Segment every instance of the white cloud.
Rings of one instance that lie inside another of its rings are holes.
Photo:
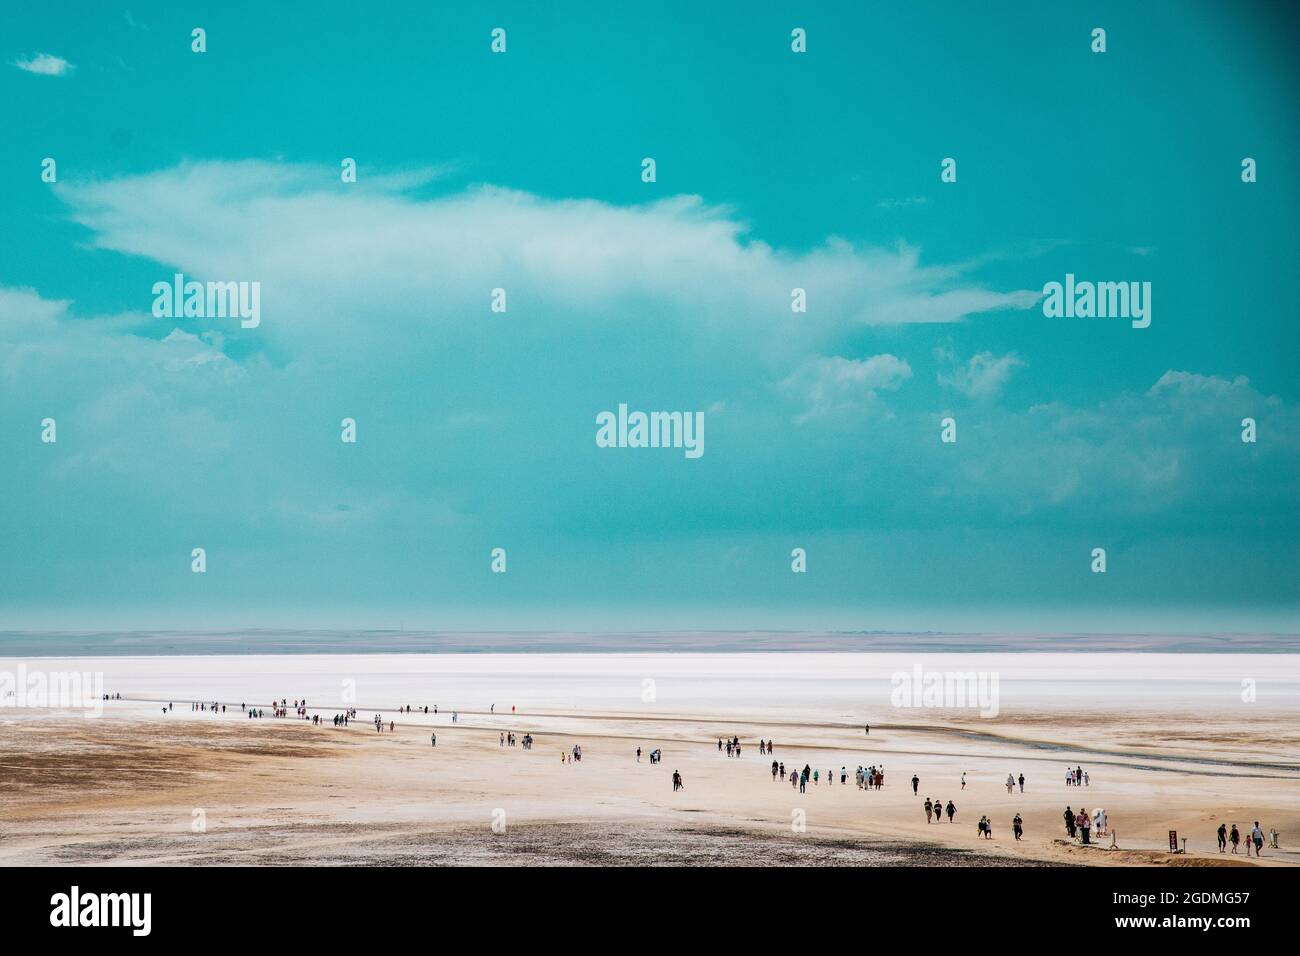
[[[1158,397],[1166,395],[1191,396],[1205,395],[1221,398],[1249,392],[1249,380],[1242,375],[1230,380],[1218,376],[1197,374],[1185,371],[1167,370],[1148,392],[1149,397]]]
[[[1294,509],[1295,495],[1277,475],[1296,474],[1300,453],[1300,410],[1252,388],[1245,377],[1230,378],[1169,370],[1145,393],[1123,392],[1085,407],[1056,402],[1036,405],[1026,410],[991,410],[969,425],[961,439],[997,452],[962,459],[963,494],[1022,515],[1074,504],[1121,514],[1152,514],[1195,502],[1204,515],[1221,517],[1235,509],[1254,514],[1252,520],[1276,520],[1278,510]],[[1269,436],[1268,444],[1249,445],[1240,441],[1241,418],[1256,416]],[[1272,491],[1253,500],[1265,486]]]
[[[883,200],[877,204],[877,208],[886,209],[890,209],[905,208],[910,206],[926,204],[929,198],[922,196],[907,197],[909,198],[897,199]]]
[[[225,416],[213,407],[227,400],[247,378],[248,370],[229,359],[210,338],[173,328],[162,339],[134,333],[144,323],[140,316],[73,317],[68,302],[46,300],[30,290],[0,288],[0,398],[34,400],[47,412],[80,433],[62,466],[69,474],[86,465],[122,474],[161,470],[178,457],[210,461],[229,448],[233,431]],[[160,449],[147,430],[123,426],[144,420],[171,432],[165,447]]]
[[[275,363],[247,354],[238,363],[225,353],[220,335],[147,316],[73,314],[68,303],[42,299],[32,291],[0,289],[0,403],[30,424],[0,435],[0,448],[14,489],[59,482],[78,504],[60,518],[75,526],[124,508],[180,527],[201,520],[255,538],[266,524],[319,530],[371,528],[374,544],[426,521],[448,527],[510,521],[543,499],[563,520],[581,515],[595,492],[620,495],[616,512],[654,490],[654,472],[637,471],[617,492],[600,492],[608,477],[568,466],[590,443],[590,411],[616,381],[622,394],[702,394],[711,419],[720,412],[711,395],[725,369],[712,353],[687,377],[666,383],[664,369],[678,371],[685,350],[656,365],[632,347],[628,363],[600,369],[598,383],[569,394],[565,385],[592,377],[586,353],[537,361],[535,343],[498,325],[403,359],[377,376],[371,357],[326,357]],[[834,477],[834,521],[857,528],[865,501],[876,502],[874,516],[907,527],[935,521],[933,505],[949,502],[954,522],[1066,518],[1090,529],[1112,519],[1190,513],[1198,524],[1250,521],[1294,536],[1297,510],[1294,477],[1300,465],[1300,409],[1253,389],[1246,379],[1169,370],[1147,390],[1115,394],[1083,406],[1057,402],[1018,409],[996,404],[960,418],[961,456],[939,443],[934,412],[897,394],[914,374],[906,360],[887,352],[867,357],[804,356],[774,380],[744,363],[735,376],[758,388],[729,395],[715,432],[734,444],[713,478],[696,486],[702,523],[727,528],[736,514],[765,527],[788,527],[791,506],[772,487],[794,487],[809,470]],[[338,436],[343,416],[357,417],[371,466],[360,468]],[[58,454],[32,453],[35,424],[48,415],[59,420]],[[512,469],[538,460],[548,454],[532,497],[513,493]],[[1240,419],[1257,418],[1262,440],[1250,445],[1240,442]],[[852,428],[852,440],[824,441],[823,429]],[[492,336],[491,362],[482,360],[484,335]]]
[[[75,69],[73,65],[63,58],[47,53],[40,53],[33,56],[17,60],[12,64],[19,69],[34,74],[52,76],[62,76]]]
[[[988,350],[975,355],[966,363],[938,373],[937,377],[940,384],[954,389],[972,398],[985,399],[996,397],[1000,393],[1015,369],[1024,366],[1025,362],[1014,352],[998,357]],[[937,349],[936,354],[941,359],[952,360],[952,353]]]
[[[263,290],[262,336],[292,338],[304,348],[343,335],[351,342],[382,315],[384,337],[424,334],[432,323],[461,322],[485,309],[491,288],[507,288],[511,312],[547,310],[552,322],[609,324],[624,316],[690,326],[689,335],[716,334],[789,357],[817,352],[822,344],[853,326],[959,321],[981,312],[1031,307],[1038,291],[991,291],[971,280],[962,267],[922,265],[915,248],[879,249],[832,238],[806,253],[781,250],[749,236],[748,227],[728,210],[691,195],[625,207],[589,199],[554,200],[504,188],[481,186],[427,198],[411,195],[410,186],[429,177],[363,175],[357,184],[341,184],[337,170],[246,161],[189,164],[145,175],[57,187],[78,221],[93,230],[93,246],[156,260],[165,279],[174,267],[201,279],[260,280]],[[791,315],[791,289],[807,289],[808,313]]]
[[[878,391],[896,389],[913,374],[908,362],[886,352],[863,360],[852,360],[837,356],[809,358],[782,383],[782,387],[807,405],[807,409],[795,418],[797,422],[850,412],[868,411],[874,406]]]

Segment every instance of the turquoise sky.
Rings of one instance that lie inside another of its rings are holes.
[[[1267,3],[719,3],[310,4],[281,11],[266,3],[6,5],[0,26],[0,627],[770,628],[1295,631],[1300,625],[1300,382],[1298,375],[1295,15]],[[706,453],[596,447],[594,416],[617,407],[705,412]],[[259,281],[263,321],[153,317],[151,286],[179,271],[196,280]],[[1044,317],[1040,291],[1065,278],[1152,283],[1152,323]],[[491,548],[507,549],[508,573],[489,572]],[[939,442],[941,418],[957,419],[957,444]],[[208,573],[190,573],[193,547],[207,549]],[[357,419],[357,444],[340,442],[342,418]],[[808,573],[791,573],[793,547],[807,549]],[[1241,442],[1241,418],[1257,419],[1258,442]],[[790,312],[793,287],[807,289],[808,312]],[[339,181],[344,157],[357,160],[358,183]],[[1106,574],[1089,572],[1094,547],[1107,549]],[[41,443],[42,419],[57,420],[58,443]],[[191,53],[192,28],[207,30],[207,53]],[[1257,160],[1258,182],[1242,183],[1242,158]],[[957,182],[939,181],[944,157],[957,160]],[[495,287],[507,289],[507,313],[488,308]],[[793,28],[807,30],[807,53],[791,52]],[[1091,52],[1092,28],[1106,29],[1106,53]],[[642,158],[656,159],[657,182],[641,181]],[[488,49],[495,27],[506,29],[506,53]],[[43,158],[56,159],[57,183],[41,181]]]

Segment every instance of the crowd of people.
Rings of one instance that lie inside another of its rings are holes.
[[[884,779],[883,766],[878,768],[873,765],[864,770],[860,765],[857,771],[856,780],[858,789],[870,790],[874,789],[878,791],[883,787]]]
[[[1062,815],[1067,836],[1081,845],[1093,845],[1097,837],[1112,835],[1112,848],[1116,845],[1106,809],[1066,806]],[[1219,853],[1237,853],[1244,840],[1247,856],[1261,857],[1267,835],[1257,820],[1245,835],[1236,823],[1219,825],[1216,832]],[[809,783],[816,787],[824,780],[829,787],[835,784],[836,770],[811,767],[811,763],[788,771],[784,762],[774,758],[769,766],[773,782],[789,780],[792,788],[806,794]],[[281,719],[292,713],[297,717],[322,726],[328,718],[334,727],[348,727],[358,714],[354,706],[327,718],[321,714],[309,714],[307,699],[281,700],[272,702],[268,714]],[[923,805],[928,823],[954,822],[957,811],[955,802],[926,796]],[[876,764],[856,767],[854,778],[857,789],[867,791],[884,789],[884,767]],[[516,747],[531,751],[535,739],[529,734],[520,735],[513,731],[498,731],[499,748]],[[1066,787],[1090,787],[1090,773],[1079,765],[1065,770]],[[717,751],[738,759],[744,750],[738,735],[716,739]],[[190,709],[197,713],[225,714],[228,706],[218,701],[193,701]],[[1025,774],[1007,773],[1004,783],[1008,794],[1025,792]],[[399,714],[439,715],[438,704],[413,707],[409,704],[398,707]],[[396,724],[376,711],[372,719],[377,733],[395,733]],[[976,828],[979,838],[993,840],[992,823],[987,814],[981,815]],[[1010,821],[1015,841],[1020,841],[1024,834],[1024,819],[1018,810]],[[582,762],[582,745],[561,752],[562,763]],[[251,719],[267,717],[269,710],[241,703],[240,710]],[[775,741],[763,738],[758,742],[759,754],[767,756],[775,753]],[[673,792],[685,789],[680,770],[672,771]],[[1271,828],[1266,839],[1270,848],[1279,848],[1279,831]],[[650,764],[662,763],[662,751],[657,748],[649,752]],[[914,796],[920,797],[920,778],[915,773],[910,780]],[[838,771],[840,785],[847,785],[848,767],[842,765]],[[960,788],[966,790],[968,774],[961,772]],[[174,702],[161,707],[164,714],[174,710]],[[452,724],[459,723],[459,712],[449,714]],[[437,746],[436,732],[430,733],[431,746]],[[644,750],[636,748],[636,758],[639,763]],[[122,699],[119,695],[104,695],[106,699]]]

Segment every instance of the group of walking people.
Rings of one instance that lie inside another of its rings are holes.
[[[883,766],[878,768],[874,765],[865,769],[861,767],[857,769],[855,777],[858,789],[872,790],[870,789],[880,790],[883,786]]]
[[[1225,824],[1221,824],[1217,831],[1219,853],[1225,852],[1227,845],[1231,843],[1231,852],[1236,855],[1241,841],[1241,834],[1236,824],[1232,823],[1230,832]],[[1260,857],[1264,842],[1264,833],[1260,825],[1259,821],[1255,821],[1253,827],[1246,838],[1246,855],[1250,857],[1253,846],[1256,858]],[[1269,848],[1279,848],[1278,837],[1278,832],[1274,827],[1270,832]]]
[[[938,799],[932,800],[927,797],[924,803],[928,825],[932,819],[936,823],[941,822],[946,811],[949,823],[952,823],[956,813],[956,807],[953,801],[949,800],[945,808],[942,800]]]
[[[1067,834],[1071,840],[1077,837],[1082,845],[1090,845],[1092,835],[1105,835],[1109,832],[1108,815],[1104,809],[1096,808],[1091,813],[1085,808],[1081,807],[1077,812],[1067,805],[1063,813],[1063,817]]]

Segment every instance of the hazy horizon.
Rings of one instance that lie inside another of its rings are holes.
[[[205,631],[0,631],[0,657],[29,657],[368,654],[487,654],[520,653],[574,654],[667,653],[980,653],[1040,654],[1045,653],[1300,654],[1300,634],[1016,634],[872,631],[868,632],[728,631],[553,632],[549,631],[385,631],[236,629]]]

